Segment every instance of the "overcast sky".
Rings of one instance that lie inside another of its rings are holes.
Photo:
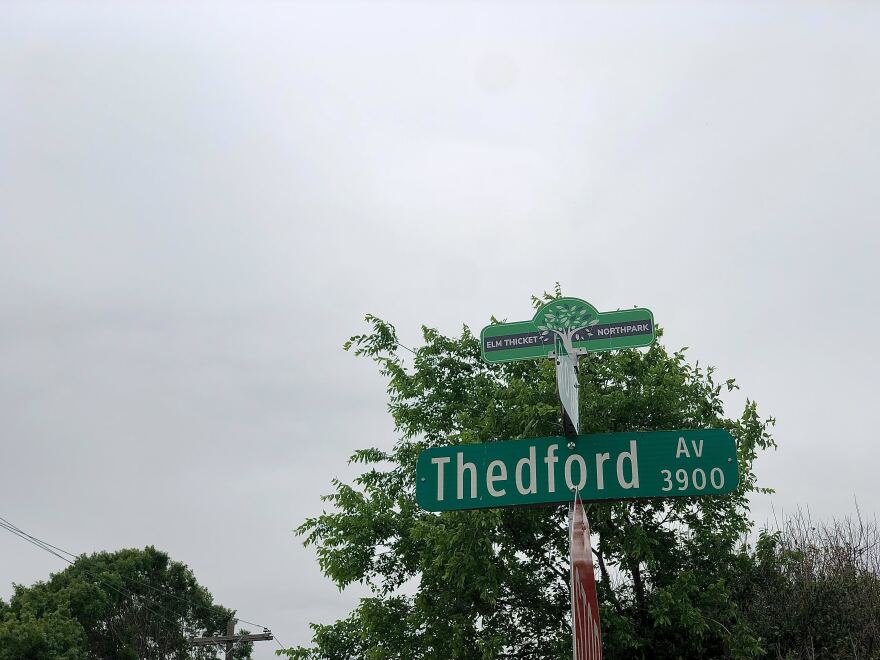
[[[778,451],[759,460],[759,479],[779,493],[753,500],[754,518],[807,505],[816,517],[880,511],[876,407],[880,177],[880,7],[871,2],[421,3],[3,3],[0,16],[0,515],[56,545],[78,552],[154,544],[189,565],[220,602],[273,629],[286,644],[307,642],[309,620],[329,622],[349,611],[361,591],[336,592],[291,529],[317,511],[333,477],[351,475],[345,460],[359,446],[389,447],[396,437],[385,409],[384,383],[371,365],[340,350],[368,312],[394,321],[407,345],[418,344],[422,322],[448,332],[484,326],[491,314],[517,321],[532,316],[528,297],[560,281],[565,291],[605,310],[637,305],[652,309],[669,345],[741,382],[728,413],[737,415],[747,395],[777,419]],[[64,567],[57,559],[5,533],[0,538],[0,597]],[[271,658],[272,644],[259,643],[256,657]]]

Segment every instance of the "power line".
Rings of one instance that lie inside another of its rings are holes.
[[[145,581],[132,576],[119,576],[123,579],[138,583],[150,589],[181,601],[192,607],[196,606],[191,600],[171,591],[154,586]],[[22,534],[44,546],[56,550],[77,559],[83,555],[78,555],[48,543],[25,532],[0,515],[0,526],[7,525]],[[64,557],[59,557],[71,565],[75,563]],[[264,627],[259,624],[247,622],[260,627]],[[56,556],[60,556],[53,552]]]
[[[0,515],[0,526],[8,526],[18,535],[23,535],[27,537],[25,540],[31,539],[42,546],[47,550],[51,548],[71,557],[78,559],[83,556],[70,552],[31,535],[4,518]],[[173,592],[150,584],[145,581],[132,576],[119,576],[123,579],[138,583],[148,588],[181,601],[192,607],[196,605],[189,599]],[[53,552],[51,553],[59,557],[71,565],[74,563],[65,557],[60,557],[57,553]],[[267,628],[266,627],[256,623],[238,619],[243,622],[263,628]]]
[[[13,534],[61,559],[71,565],[76,563],[55,551],[55,549],[78,559],[80,556],[57,547],[29,534],[4,518],[0,517],[0,526]],[[95,580],[120,595],[138,601],[138,595],[124,587],[118,587],[86,567],[80,565],[80,569]],[[188,626],[184,625],[182,621],[169,619],[147,605],[143,600],[150,597],[144,594],[140,605],[150,613],[173,627],[179,626],[186,632]],[[181,615],[165,607],[153,600],[153,604],[161,610],[168,612],[176,619]],[[150,586],[134,578],[129,578],[119,575],[124,580],[129,579]],[[192,608],[193,602],[181,598]],[[165,593],[180,598],[170,592]]]
[[[0,516],[0,521],[11,527],[32,539],[39,542],[41,544],[75,558],[79,556],[63,549],[48,543],[29,534],[28,534],[7,520]]]
[[[59,554],[47,544],[27,534],[27,533],[1,518],[0,519],[0,526],[26,541],[27,542],[36,545],[66,562],[72,563],[70,559]]]
[[[75,562],[60,554],[51,548],[56,548],[28,534],[16,526],[0,518],[0,527],[7,530],[31,544],[42,549],[59,558],[73,566]],[[82,570],[104,585],[122,596],[127,596],[137,601],[137,599],[134,593],[111,584],[107,579],[95,574],[89,569],[81,567]],[[146,605],[146,603],[141,603],[144,608],[149,612],[160,619],[176,627],[180,622],[172,621],[165,617]]]
[[[259,627],[265,630],[269,630],[270,629],[262,625],[236,617],[238,621],[247,624]],[[277,639],[277,634],[274,639],[283,650],[287,647],[281,641]]]
[[[26,532],[0,515],[0,527],[6,530],[33,545],[40,548],[71,565],[75,564],[75,560],[83,557],[42,540]],[[137,583],[150,589],[181,601],[195,609],[195,604],[189,599],[162,588],[157,587],[135,577],[119,576],[124,580]],[[97,580],[118,593],[136,600],[138,595],[122,587],[123,591],[100,576],[95,575],[91,570],[81,566],[81,570],[91,575]],[[180,622],[173,622],[151,609],[144,603],[144,608],[167,623],[177,627]],[[236,617],[238,621],[261,628],[265,631],[269,631],[270,627]],[[177,617],[178,613],[168,609],[153,601],[156,606]],[[286,648],[276,639],[282,649]],[[64,555],[75,558],[73,561]]]
[[[1,516],[0,517],[0,526],[8,526],[17,532],[26,536],[42,546],[47,546],[42,549],[51,548],[71,557],[78,559],[83,555],[78,555],[48,543],[29,534]],[[182,601],[192,607],[194,603],[188,599],[170,591],[159,588],[135,577],[129,576],[119,576],[123,579],[138,583],[150,589]],[[74,562],[64,557],[59,557],[73,566]],[[53,552],[54,556],[60,556]],[[134,595],[130,591],[129,595]]]

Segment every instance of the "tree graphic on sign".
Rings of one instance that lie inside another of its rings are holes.
[[[573,338],[576,333],[589,327],[595,326],[598,322],[598,318],[589,307],[570,301],[561,301],[557,303],[551,303],[543,307],[539,312],[535,320],[538,329],[542,331],[542,337],[552,334],[561,341],[566,352],[570,355],[574,355],[576,351],[573,346]]]

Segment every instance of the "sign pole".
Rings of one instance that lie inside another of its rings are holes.
[[[572,621],[572,644],[573,660],[602,660],[601,632],[596,582],[592,554],[589,523],[579,490],[573,488],[574,498],[569,507],[570,590]],[[558,340],[555,356],[557,389],[561,405],[563,429],[571,450],[575,445],[575,440],[580,432],[578,363],[585,349],[574,349],[568,353]]]
[[[657,336],[652,311],[641,308],[599,312],[592,304],[577,298],[559,297],[539,307],[530,320],[490,324],[480,333],[481,355],[486,364],[551,358],[555,360],[557,389],[561,409],[563,436],[427,448],[419,455],[416,467],[416,502],[426,511],[447,511],[494,507],[570,503],[569,528],[570,539],[573,660],[602,660],[602,650],[598,602],[589,527],[582,500],[602,501],[718,495],[734,492],[740,482],[735,439],[727,429],[689,429],[580,435],[578,363],[588,353],[650,346]]]
[[[590,529],[581,498],[577,494],[570,506],[569,526],[570,538],[570,583],[571,591],[573,660],[602,660],[601,632],[595,576],[590,539]]]

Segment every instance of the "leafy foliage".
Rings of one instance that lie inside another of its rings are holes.
[[[142,550],[130,549],[81,557],[66,569],[29,587],[17,585],[8,605],[0,601],[0,660],[41,660],[47,658],[74,660],[89,658],[114,659],[216,658],[216,650],[210,647],[191,652],[188,637],[224,634],[227,620],[235,613],[214,603],[211,594],[197,583],[189,568],[152,547]],[[243,644],[235,649],[235,658],[249,658],[252,644]]]
[[[814,522],[807,514],[800,512],[784,521],[777,529],[762,531],[752,556],[743,555],[738,600],[743,603],[744,616],[773,658],[832,658],[839,660],[880,659],[880,533],[876,522],[848,518],[827,523]]]
[[[590,308],[576,300],[557,300],[549,303],[538,312],[537,321],[537,328],[542,331],[541,335],[546,336],[552,333],[563,345],[567,353],[574,353],[572,338],[579,330],[596,325],[599,321],[592,312]],[[561,293],[557,289],[557,295]]]
[[[555,330],[561,331],[576,330],[595,322],[593,315],[587,307],[573,303],[560,303],[549,303],[541,312],[538,328],[544,331],[542,334]]]
[[[466,326],[456,338],[423,327],[423,344],[408,365],[401,356],[395,327],[369,315],[370,332],[352,337],[345,348],[374,361],[388,381],[389,406],[400,438],[389,450],[370,447],[351,457],[366,470],[352,485],[334,481],[334,492],[324,498],[331,510],[305,521],[297,530],[317,552],[321,570],[341,588],[353,583],[368,584],[373,593],[348,618],[329,625],[314,625],[313,647],[287,650],[290,658],[424,658],[570,658],[571,651],[566,520],[566,507],[501,509],[435,514],[419,510],[414,499],[415,461],[426,447],[561,434],[553,364],[549,360],[489,365],[481,361],[479,341]],[[756,657],[760,652],[759,640],[745,627],[731,587],[737,581],[738,541],[749,528],[747,495],[759,489],[752,467],[760,450],[775,446],[768,430],[774,420],[761,418],[753,401],[734,419],[725,417],[720,394],[737,386],[732,380],[716,382],[713,369],[688,364],[683,350],[671,354],[658,343],[645,352],[633,350],[591,355],[580,368],[582,417],[585,433],[717,427],[728,428],[737,439],[741,482],[734,495],[591,505],[589,515],[594,532],[605,650],[611,658],[655,658]],[[536,300],[536,306],[561,294]]]

